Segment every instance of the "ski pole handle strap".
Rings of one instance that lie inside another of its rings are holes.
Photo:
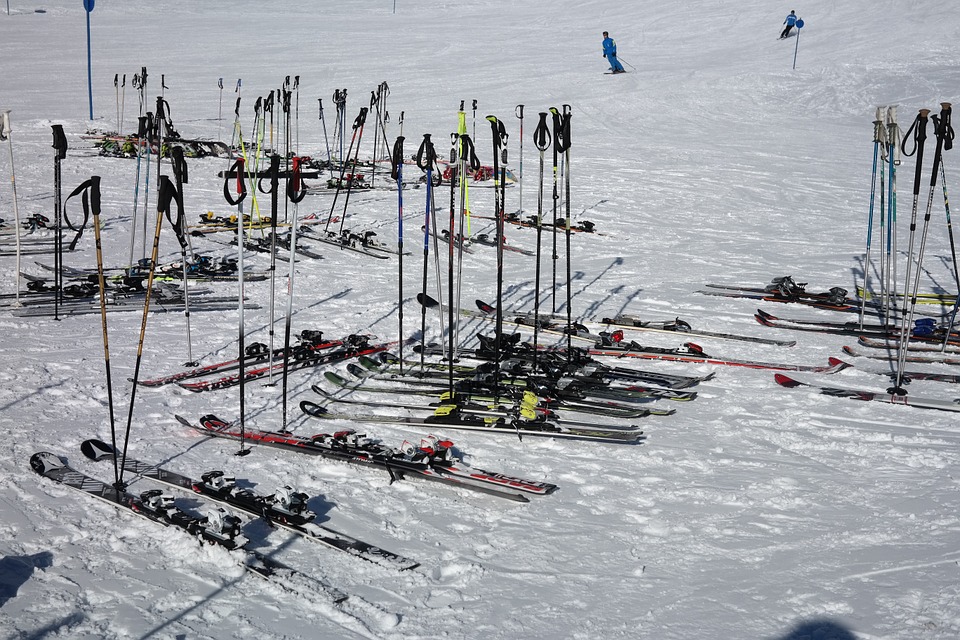
[[[534,132],[534,142],[539,151],[545,151],[550,145],[551,141],[551,137],[547,123],[547,118],[549,114],[546,112],[539,112],[539,122]]]
[[[247,194],[246,185],[244,179],[244,162],[243,158],[238,158],[226,173],[224,181],[223,192],[225,199],[229,204],[234,206],[238,205],[243,201]],[[230,178],[235,176],[236,180],[236,192],[239,196],[235,198],[231,195],[230,184]]]

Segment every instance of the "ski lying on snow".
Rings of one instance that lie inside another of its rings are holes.
[[[942,339],[938,342],[917,343],[912,340],[906,344],[908,352],[939,354],[960,354],[960,347],[948,342],[944,349]],[[865,347],[897,351],[900,347],[898,342],[892,342],[888,340],[875,338],[866,336],[858,336],[858,344]]]
[[[801,319],[785,319],[758,309],[755,315],[756,322],[769,327],[843,335],[851,335],[878,338],[896,337],[901,334],[900,327],[895,325],[883,325],[866,323],[862,325],[858,322],[848,322],[844,323]],[[938,343],[943,341],[943,333],[936,327],[931,318],[918,320],[910,337],[913,341]],[[956,340],[960,338],[957,334],[951,333],[950,340],[953,344],[957,344]],[[932,333],[924,330],[929,329]]]
[[[275,507],[267,497],[258,495],[249,490],[237,488],[231,481],[216,486],[206,479],[226,478],[221,472],[204,473],[199,481],[159,466],[126,457],[122,462],[123,469],[130,472],[176,488],[189,490],[211,501],[229,506],[266,520],[269,524],[300,535],[310,540],[350,554],[376,564],[400,570],[410,569],[419,566],[417,562],[321,525],[311,522],[314,514],[305,517],[300,513]],[[85,456],[95,461],[112,460],[116,457],[116,452],[110,444],[94,439],[83,441],[81,449]]]
[[[246,554],[241,563],[245,570],[274,583],[289,591],[298,592],[289,581],[294,578],[305,579],[314,588],[318,588],[335,602],[341,602],[348,598],[346,594],[324,582],[308,576],[293,568],[248,547],[246,542],[234,535],[225,535],[210,526],[209,519],[192,516],[171,505],[155,510],[148,507],[142,498],[116,488],[69,467],[57,456],[49,452],[37,452],[30,458],[30,466],[39,475],[165,526],[173,526],[184,530],[204,542],[220,545],[229,550],[240,550]],[[237,528],[239,518],[227,522]]]
[[[905,358],[905,362],[920,363],[938,363],[952,365],[960,365],[960,357],[951,354],[927,353],[908,353]],[[841,348],[845,354],[854,357],[861,357],[875,360],[890,361],[893,357],[891,355],[878,352],[865,352],[850,346],[845,346]]]
[[[231,370],[239,367],[239,359],[230,360],[194,368],[158,378],[138,381],[141,386],[154,387]],[[257,363],[269,360],[270,351],[255,351],[248,348],[245,358],[245,363],[252,366]],[[303,346],[304,350],[311,352],[318,352],[332,347],[344,345],[344,340],[329,340]],[[281,347],[273,351],[274,359],[283,357],[284,351]]]
[[[602,322],[611,327],[624,328],[645,331],[672,333],[687,335],[750,342],[781,346],[796,346],[796,340],[780,340],[718,332],[691,329],[690,324],[678,318],[671,321],[645,321],[634,316],[621,314],[610,318],[603,318]]]
[[[782,386],[789,388],[805,387],[816,391],[824,395],[864,401],[873,401],[905,405],[921,408],[933,409],[956,412],[960,412],[960,398],[945,400],[933,398],[925,398],[908,395],[893,394],[882,392],[823,386],[801,382],[783,374],[777,373],[775,377],[776,382]]]
[[[392,343],[378,345],[358,344],[352,344],[342,349],[306,354],[306,356],[296,360],[291,360],[287,366],[288,372],[338,361],[362,355],[368,355],[388,349],[396,343]],[[179,387],[192,391],[197,392],[214,390],[232,387],[240,383],[241,377],[238,373],[213,380],[207,380],[192,382],[176,382]],[[250,369],[244,371],[243,378],[245,382],[262,378],[272,373],[278,373],[284,370],[285,364],[281,361]]]
[[[243,440],[262,445],[335,459],[341,461],[379,467],[387,471],[392,481],[406,477],[418,478],[473,490],[520,502],[529,502],[527,495],[545,495],[557,490],[557,485],[518,478],[471,467],[452,457],[451,443],[430,438],[429,446],[425,448],[406,443],[405,451],[390,448],[351,430],[343,430],[330,434],[318,434],[311,437],[296,436],[290,433],[272,432],[244,428]],[[241,439],[241,431],[238,426],[227,423],[212,415],[205,415],[197,426],[181,416],[175,416],[180,423],[207,435],[237,440]]]
[[[586,352],[591,356],[628,357],[682,362],[710,364],[772,370],[801,371],[832,374],[852,366],[836,358],[830,358],[827,366],[786,364],[787,363],[772,363],[748,360],[723,359],[707,356],[698,345],[686,342],[682,348],[670,348],[644,347],[635,343],[631,343],[624,346],[611,346],[590,349]]]

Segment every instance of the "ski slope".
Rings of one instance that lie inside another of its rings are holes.
[[[558,484],[559,491],[524,504],[423,483],[397,481],[368,469],[262,448],[238,458],[236,443],[200,437],[172,417],[238,416],[237,390],[195,394],[173,387],[138,389],[130,435],[130,454],[194,476],[216,466],[265,494],[284,484],[308,493],[323,524],[421,562],[419,569],[400,573],[321,548],[254,521],[243,530],[258,548],[351,594],[339,607],[316,593],[298,597],[244,573],[228,553],[40,479],[27,464],[34,451],[52,451],[91,475],[108,479],[112,469],[84,459],[78,447],[87,438],[110,439],[100,317],[22,318],[0,307],[4,365],[0,372],[0,636],[14,638],[332,638],[433,639],[766,638],[948,639],[960,636],[960,524],[957,474],[960,434],[954,414],[829,397],[776,385],[772,371],[648,361],[615,364],[686,375],[716,374],[690,403],[658,402],[677,414],[643,419],[647,442],[634,446],[444,431],[477,467]],[[525,105],[521,186],[506,189],[506,209],[537,212],[539,157],[531,137],[540,111],[571,106],[571,218],[593,221],[600,232],[571,238],[571,313],[580,320],[627,313],[657,320],[681,317],[697,329],[797,340],[792,348],[707,339],[697,342],[712,356],[821,366],[854,338],[762,328],[753,318],[758,302],[697,294],[705,283],[755,284],[789,273],[816,291],[862,283],[876,106],[896,105],[905,131],[919,109],[960,101],[960,25],[941,1],[824,3],[712,2],[486,1],[382,0],[305,3],[98,2],[91,17],[94,121],[88,119],[85,14],[80,1],[13,2],[0,16],[0,110],[10,109],[20,216],[53,213],[52,124],[63,124],[70,148],[62,166],[64,196],[93,174],[102,177],[104,263],[118,267],[129,259],[137,160],[100,157],[85,133],[119,128],[114,74],[127,75],[122,132],[133,131],[139,106],[132,76],[148,68],[147,111],[161,90],[182,136],[231,140],[236,80],[242,78],[240,123],[249,138],[255,99],[299,75],[295,148],[300,155],[326,156],[318,98],[332,134],[334,90],[347,88],[350,122],[381,82],[388,82],[391,145],[401,110],[408,157],[428,132],[445,158],[461,101],[482,162],[492,164],[489,114],[508,126],[510,170],[520,173],[518,104]],[[292,328],[398,339],[398,265],[313,243],[324,259],[296,262]],[[419,337],[425,188],[404,191],[404,338]],[[109,315],[110,360],[120,435],[126,422],[142,314],[133,311]],[[174,373],[188,358],[185,317],[175,312],[150,315],[142,361],[144,377]],[[191,159],[184,195],[187,220],[236,212],[222,198],[223,159]],[[192,313],[191,357],[206,364],[236,355],[238,313],[230,311]],[[397,244],[397,193],[375,190],[351,195],[347,222]],[[923,267],[923,289],[955,291],[942,197],[938,186]],[[462,266],[462,306],[496,298],[496,253],[478,245]],[[504,308],[533,310],[534,258],[507,252],[504,267]],[[247,385],[247,423],[266,430],[282,427],[280,385]],[[329,429],[295,408],[323,378],[318,370],[290,374],[288,428],[303,436]],[[816,384],[884,391],[883,364],[857,362],[833,376],[795,375]],[[545,234],[541,305],[565,313],[566,260],[550,260],[552,236]],[[245,311],[247,341],[269,341],[269,282],[254,282],[244,292],[260,309]],[[897,186],[902,238],[907,237],[915,160],[904,157]],[[393,444],[427,435],[421,429],[337,422]],[[14,218],[7,143],[0,146],[0,218]],[[627,75],[606,75],[599,42],[605,29],[616,39]],[[947,400],[960,397],[957,385],[916,380],[910,393]],[[95,267],[93,233],[88,228],[66,265]],[[275,332],[282,341],[287,264],[278,264]],[[330,214],[332,195],[308,194],[297,214]],[[806,23],[798,38],[777,40],[783,18],[793,8]],[[474,214],[493,214],[493,190],[479,187],[469,194]],[[160,262],[179,260],[180,248],[168,226],[161,234]],[[16,258],[4,255],[0,294],[16,291]],[[544,216],[552,215],[552,152],[544,155]],[[646,345],[680,347],[679,335],[631,334]],[[509,243],[534,250],[534,231],[507,227]],[[784,315],[835,319],[830,312],[776,305]],[[196,237],[194,250],[222,257],[236,251]],[[36,276],[50,256],[29,256],[20,269]],[[238,294],[235,282],[202,284],[220,296]],[[949,188],[957,183],[953,151],[943,154]],[[441,340],[438,318],[430,312],[426,339]],[[267,270],[265,255],[246,253],[248,268]],[[922,219],[929,177],[928,152],[918,207]],[[143,252],[141,192],[134,253]],[[447,185],[437,193],[440,220],[447,220]],[[464,318],[461,337],[490,327]],[[477,218],[471,231],[492,233],[493,222]],[[372,128],[364,136],[360,156],[372,152]],[[198,498],[179,496],[185,508],[201,508]],[[76,198],[66,213],[81,216]]]

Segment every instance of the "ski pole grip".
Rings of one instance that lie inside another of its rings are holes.
[[[539,122],[534,132],[534,142],[539,151],[544,151],[550,145],[551,139],[549,129],[547,123],[547,118],[549,114],[546,112],[539,112]]]
[[[517,118],[522,120],[524,116],[524,106],[523,104],[519,104],[516,108],[516,116]]]
[[[63,126],[59,124],[52,125],[53,141],[52,147],[57,151],[55,157],[57,160],[61,160],[66,157],[67,145],[67,141],[64,133]]]

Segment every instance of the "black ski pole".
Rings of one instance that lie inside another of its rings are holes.
[[[906,390],[902,387],[903,374],[903,367],[900,363],[901,355],[905,356],[906,344],[910,336],[910,328],[907,324],[907,320],[909,299],[907,293],[910,289],[910,283],[912,276],[913,259],[920,187],[922,178],[922,166],[924,147],[927,134],[926,130],[930,109],[921,109],[905,135],[905,139],[910,139],[912,133],[913,150],[908,152],[904,147],[903,154],[908,157],[916,155],[916,160],[911,217],[909,229],[909,242],[907,256],[905,284],[901,312],[901,328],[898,340],[900,349],[898,356],[898,367],[894,386],[887,391],[891,394],[906,395]]]
[[[391,177],[397,182],[398,206],[398,344],[399,366],[401,374],[403,373],[403,345],[404,339],[403,306],[403,183],[402,171],[403,163],[403,148],[404,138],[401,134],[395,141],[391,158]]]
[[[916,260],[917,264],[915,277],[911,289],[905,289],[905,294],[910,291],[909,313],[904,317],[900,338],[900,350],[898,354],[898,366],[896,388],[901,389],[908,347],[915,311],[920,281],[922,264],[931,216],[935,189],[942,160],[942,153],[949,140],[948,149],[952,147],[953,130],[950,124],[951,107],[950,103],[941,103],[941,113],[932,117],[936,142],[923,228],[920,237],[920,241]],[[952,331],[952,325],[947,327],[947,335]],[[920,161],[918,156],[918,167]]]
[[[416,161],[419,168],[426,173],[427,182],[424,233],[422,281],[421,293],[422,299],[426,299],[429,261],[429,246],[431,218],[435,209],[433,192],[434,186],[434,180],[433,173],[437,160],[435,148],[431,139],[431,134],[424,134],[424,138],[417,152]],[[426,323],[426,306],[421,304],[421,351],[420,356],[421,376],[425,371],[425,363],[424,358],[427,346],[425,337]]]
[[[55,290],[54,295],[54,319],[58,320],[59,306],[62,300],[63,276],[63,259],[61,227],[62,215],[62,174],[61,161],[66,158],[67,142],[62,125],[52,125],[53,136],[54,160],[54,224],[55,228],[54,249],[55,272],[54,281]]]
[[[552,312],[557,313],[556,295],[557,279],[557,262],[559,258],[557,246],[557,225],[559,201],[559,175],[558,171],[562,124],[559,111],[555,108],[551,107],[553,130],[553,179],[552,202],[552,286],[551,290]]]
[[[522,216],[523,214],[522,198],[523,194],[523,136],[524,114],[524,104],[518,104],[515,113],[520,122],[520,127],[519,134],[520,146],[519,175],[518,179],[519,187],[519,193],[518,214]]]

